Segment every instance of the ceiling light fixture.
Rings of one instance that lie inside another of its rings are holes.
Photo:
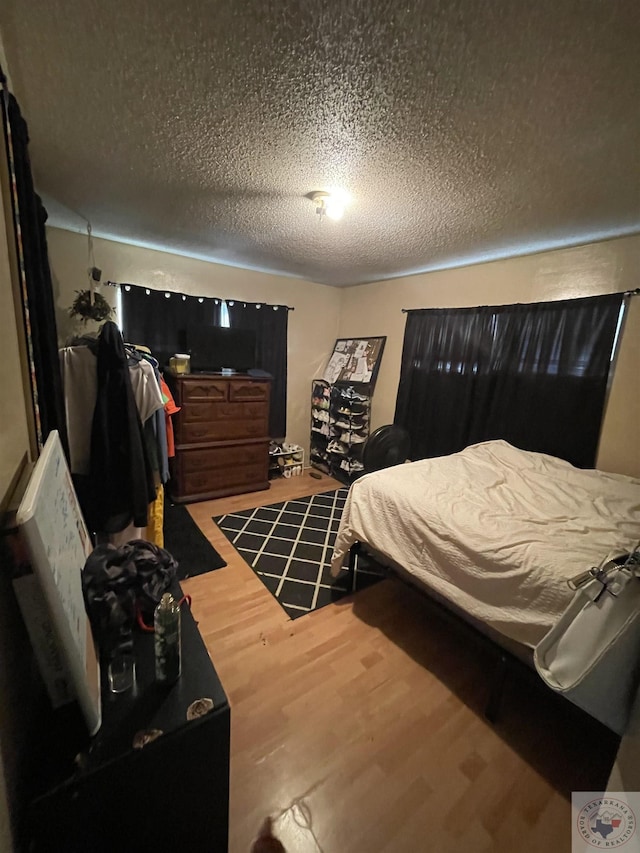
[[[330,192],[324,191],[314,191],[308,196],[316,206],[316,212],[321,220],[326,216],[336,221],[340,220],[344,214],[345,208],[349,200],[348,194],[343,191],[334,191]]]

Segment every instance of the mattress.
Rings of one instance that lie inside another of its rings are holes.
[[[453,455],[409,463],[363,476],[351,486],[336,539],[331,570],[336,575],[351,545],[358,541],[367,544],[392,563],[399,564],[419,583],[508,638],[533,648],[552,627],[574,596],[566,581],[610,556],[629,552],[640,538],[640,480],[596,470],[583,470],[548,455],[519,450],[504,441],[491,441],[471,446]]]

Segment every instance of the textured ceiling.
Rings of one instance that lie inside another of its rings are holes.
[[[396,0],[219,0],[119,0],[3,0],[0,24],[12,81],[30,128],[34,169],[39,189],[52,199],[53,224],[78,228],[81,221],[72,211],[90,219],[96,234],[337,285],[357,283],[482,258],[529,251],[640,230],[640,5],[637,0]],[[320,221],[305,193],[333,186],[348,190],[354,199],[341,222]]]

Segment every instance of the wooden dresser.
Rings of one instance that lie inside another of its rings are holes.
[[[172,475],[168,485],[173,500],[177,502],[197,501],[269,488],[268,473],[270,380],[243,375],[195,374],[191,375],[165,377],[181,410],[174,418],[176,455],[172,462]]]

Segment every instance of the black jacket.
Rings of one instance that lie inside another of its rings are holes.
[[[92,426],[90,475],[92,498],[90,525],[94,530],[112,533],[122,530],[132,521],[137,528],[147,526],[147,505],[155,499],[155,488],[152,471],[145,452],[140,418],[132,389],[124,344],[121,334],[115,323],[107,321],[102,328],[99,339],[97,359],[97,397]]]

